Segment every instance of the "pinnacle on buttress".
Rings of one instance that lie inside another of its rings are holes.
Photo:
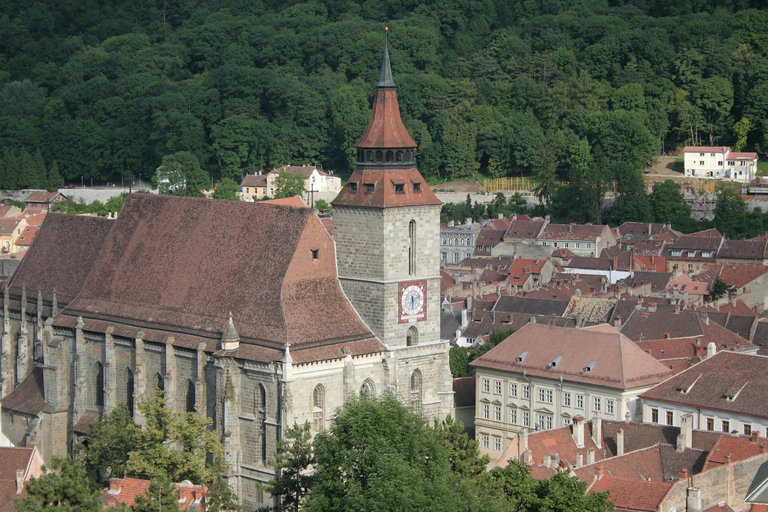
[[[227,325],[221,339],[222,343],[222,349],[227,350],[234,350],[238,348],[240,339],[234,325],[231,311],[230,311]]]

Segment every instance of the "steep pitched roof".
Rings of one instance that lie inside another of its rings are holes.
[[[620,510],[656,512],[672,485],[671,483],[630,480],[606,476],[595,482],[588,490],[588,493],[601,492],[608,492],[610,501]]]
[[[111,478],[109,487],[102,491],[102,500],[105,509],[119,508],[121,504],[130,507],[135,503],[136,497],[144,495],[149,490],[151,482],[146,480],[131,478]],[[178,493],[178,505],[180,510],[203,510],[201,504],[208,489],[206,486],[198,485],[193,485],[188,482],[173,484],[177,487]]]
[[[373,335],[354,310],[342,292],[336,274],[335,249],[332,241],[315,214],[306,208],[177,197],[136,194],[129,197],[88,277],[78,298],[67,307],[56,321],[58,325],[72,327],[72,318],[81,315],[96,329],[109,322],[164,331],[201,336],[219,340],[226,326],[230,310],[243,344],[254,343],[280,350],[289,342],[294,349],[336,342],[371,339]],[[320,255],[314,260],[313,251]]]
[[[546,225],[544,229],[539,236],[538,239],[555,240],[594,240],[598,237],[604,235],[604,231],[608,229],[608,226],[604,225],[563,224],[553,224],[551,223]]]
[[[62,308],[79,293],[115,222],[104,218],[75,216],[53,213],[40,228],[35,238],[35,242],[27,252],[9,285],[11,296],[21,296],[22,285],[25,285],[30,300],[36,300],[36,289],[42,290],[44,300],[50,301],[55,288],[59,304]]]
[[[515,296],[501,296],[493,309],[500,312],[515,313],[525,313],[550,316],[563,316],[569,304],[569,300],[558,300],[540,299]]]
[[[39,414],[47,403],[44,396],[44,383],[43,370],[39,367],[35,367],[31,373],[9,394],[1,401],[3,410],[10,410],[33,416]]]
[[[768,418],[768,402],[764,399],[768,392],[768,382],[763,377],[768,369],[768,357],[727,351],[722,351],[660,384],[643,394],[640,398],[679,404],[684,404],[707,409],[714,409],[764,418]],[[688,391],[684,393],[679,390],[684,382],[691,382],[698,378],[693,386],[683,386]]]
[[[522,220],[518,218],[518,219],[511,222],[504,238],[511,239],[536,239],[547,221],[542,220]]]
[[[762,261],[768,244],[768,240],[762,239],[740,240],[734,240],[726,239],[718,252],[717,258],[723,258],[740,259],[756,261]]]
[[[246,175],[243,179],[241,183],[241,187],[267,187],[267,175]]]
[[[639,348],[631,341],[617,332],[603,332],[591,329],[571,329],[530,323],[470,364],[476,367],[518,372],[526,371],[529,375],[556,379],[561,376],[570,381],[590,383],[613,388],[625,389],[649,385],[663,381],[671,375],[671,371]],[[515,360],[524,352],[529,352],[522,362]],[[556,366],[549,365],[558,356],[562,357]],[[589,371],[585,371],[591,361],[596,361]]]
[[[31,246],[39,229],[39,226],[27,226],[22,232],[16,243],[17,246]]]

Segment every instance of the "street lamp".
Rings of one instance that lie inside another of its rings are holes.
[[[84,188],[84,176],[81,176],[81,188]]]
[[[448,191],[447,190],[447,176],[444,180],[444,192]]]

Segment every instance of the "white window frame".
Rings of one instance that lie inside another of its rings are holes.
[[[488,404],[482,404],[482,418],[485,419],[489,419],[490,417],[490,405]]]
[[[517,419],[518,421],[517,414],[517,409],[511,407],[510,412],[510,424],[515,425],[517,424]]]
[[[523,411],[522,416],[522,418],[523,426],[528,427],[530,427],[530,415],[529,411]]]
[[[498,380],[494,380],[494,394],[499,395],[503,394],[502,393],[502,381]]]
[[[580,409],[584,409],[584,395],[582,394],[577,394],[576,397],[576,408]]]
[[[571,392],[564,392],[563,395],[563,406],[568,407],[572,406],[571,405]]]
[[[502,450],[502,446],[501,439],[502,438],[494,436],[494,451],[499,452],[503,451]]]
[[[494,417],[496,421],[501,421],[502,419],[502,407],[497,405],[494,409]]]
[[[529,400],[530,398],[530,385],[526,384],[524,384],[522,388],[523,399]]]
[[[518,386],[516,382],[511,382],[509,387],[510,397],[515,397],[515,399],[518,395]]]
[[[614,413],[614,399],[607,398],[606,401],[606,413],[609,414],[613,415]]]
[[[483,448],[486,450],[490,449],[490,436],[487,435],[483,435],[482,438]]]
[[[593,396],[593,411],[598,412],[602,411],[601,410],[602,402],[601,397],[597,396]]]
[[[486,393],[490,393],[490,379],[486,378],[483,378],[482,382],[483,392]]]

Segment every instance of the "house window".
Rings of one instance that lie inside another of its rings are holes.
[[[659,410],[656,408],[652,408],[651,411],[651,422],[654,423],[659,423]]]
[[[93,368],[93,395],[94,405],[98,407],[103,407],[105,395],[104,390],[105,381],[104,380],[104,370],[103,365],[97,361]]]
[[[405,186],[403,185],[405,184],[394,184],[395,193],[404,193]]]
[[[699,153],[700,158],[701,157],[703,157],[706,155],[703,153]]]
[[[489,404],[483,404],[482,407],[482,415],[483,419],[489,419],[490,415],[490,408]]]
[[[722,166],[723,164],[723,162],[722,161],[718,161],[717,164],[718,166]]]
[[[483,392],[488,393],[490,392],[490,379],[485,378],[482,380]]]
[[[500,437],[494,437],[494,450],[497,452],[501,452],[502,444],[501,440],[502,441]]]
[[[688,257],[691,258],[695,257],[695,251],[689,251],[687,254]]]
[[[510,412],[510,423],[514,425],[515,424],[517,424],[517,409],[511,409]]]
[[[580,243],[575,243],[575,247],[578,248],[580,248]]]
[[[320,259],[319,258],[319,250],[318,250],[314,249],[316,250],[311,250],[312,258],[314,260]]]
[[[186,381],[184,393],[185,399],[185,412],[192,413],[190,412],[195,412],[195,404],[196,400],[195,391],[195,385],[189,380]]]
[[[551,389],[547,389],[545,395],[545,399],[546,403],[550,403],[550,405],[553,401],[553,392]]]
[[[522,389],[523,393],[523,399],[530,399],[530,385],[525,384]]]
[[[459,255],[458,253],[454,253],[454,263],[459,263]]]
[[[552,403],[552,398],[553,394],[552,390],[548,389],[538,388],[538,401],[542,403]]]
[[[584,407],[584,395],[582,394],[577,394],[576,397],[576,407],[580,409],[583,409]]]
[[[593,410],[596,411],[601,411],[601,397],[593,397]]]
[[[709,258],[710,258],[714,255],[712,254],[714,253],[705,251],[705,252],[702,253],[702,257]]]
[[[751,424],[744,424],[743,427],[743,431],[744,435],[751,435],[752,433],[752,431]]]
[[[442,245],[447,245],[447,240],[446,238],[442,238]]]
[[[674,416],[673,411],[667,411],[666,414],[666,424],[670,426],[673,425],[673,420]]]
[[[728,161],[728,165],[730,166],[734,166],[735,165],[735,161]]]
[[[699,163],[702,167],[703,165],[704,167],[705,163],[704,161],[700,161]]]
[[[500,395],[502,392],[502,382],[498,380],[495,380],[494,383],[494,393],[498,395]]]
[[[673,251],[671,252],[672,256],[676,256],[678,257],[682,255],[682,251]]]
[[[563,406],[570,407],[571,405],[571,392],[564,392],[563,395]]]
[[[722,420],[722,426],[721,431],[726,433],[730,432],[730,424],[728,420]]]
[[[509,390],[510,396],[513,397],[517,397],[518,390],[517,389],[517,383],[510,383]]]
[[[349,186],[350,192],[357,192],[358,186],[358,184],[356,183],[349,183]]]
[[[614,413],[614,400],[612,399],[607,399],[606,402],[606,413],[609,414],[613,415]]]
[[[530,415],[529,411],[523,411],[522,416],[523,426],[528,427],[530,426]]]
[[[421,183],[413,183],[413,191],[416,192],[420,192],[421,188]]]
[[[715,157],[715,153],[710,153],[711,158],[712,157]]]
[[[495,406],[495,411],[494,409],[495,416],[495,420],[497,421],[501,421],[502,417],[502,407],[500,406]]]
[[[365,381],[361,387],[360,392],[360,397],[367,397],[371,398],[375,396],[375,386],[372,380],[370,378]]]
[[[410,382],[411,400],[411,404],[412,408],[416,411],[420,411],[422,404],[422,375],[420,370],[416,369],[411,376]]]
[[[544,391],[546,391],[542,388],[538,388],[537,390],[538,394],[538,401],[540,402],[544,402],[545,400],[545,396]]]
[[[567,242],[565,242],[564,245],[565,248],[568,248],[569,247],[569,243]]]
[[[484,435],[483,434],[482,439],[483,448],[487,450],[490,448],[490,438],[488,435]]]
[[[418,332],[415,326],[413,326],[408,329],[406,337],[406,346],[414,346],[418,345]]]
[[[586,245],[587,249],[590,249],[591,247],[591,243],[587,243]]]
[[[706,429],[709,431],[714,431],[714,418],[706,418]]]
[[[373,193],[375,189],[375,184],[364,184],[366,194],[367,193]]]
[[[687,264],[687,267],[688,271],[693,271],[693,264]]]

